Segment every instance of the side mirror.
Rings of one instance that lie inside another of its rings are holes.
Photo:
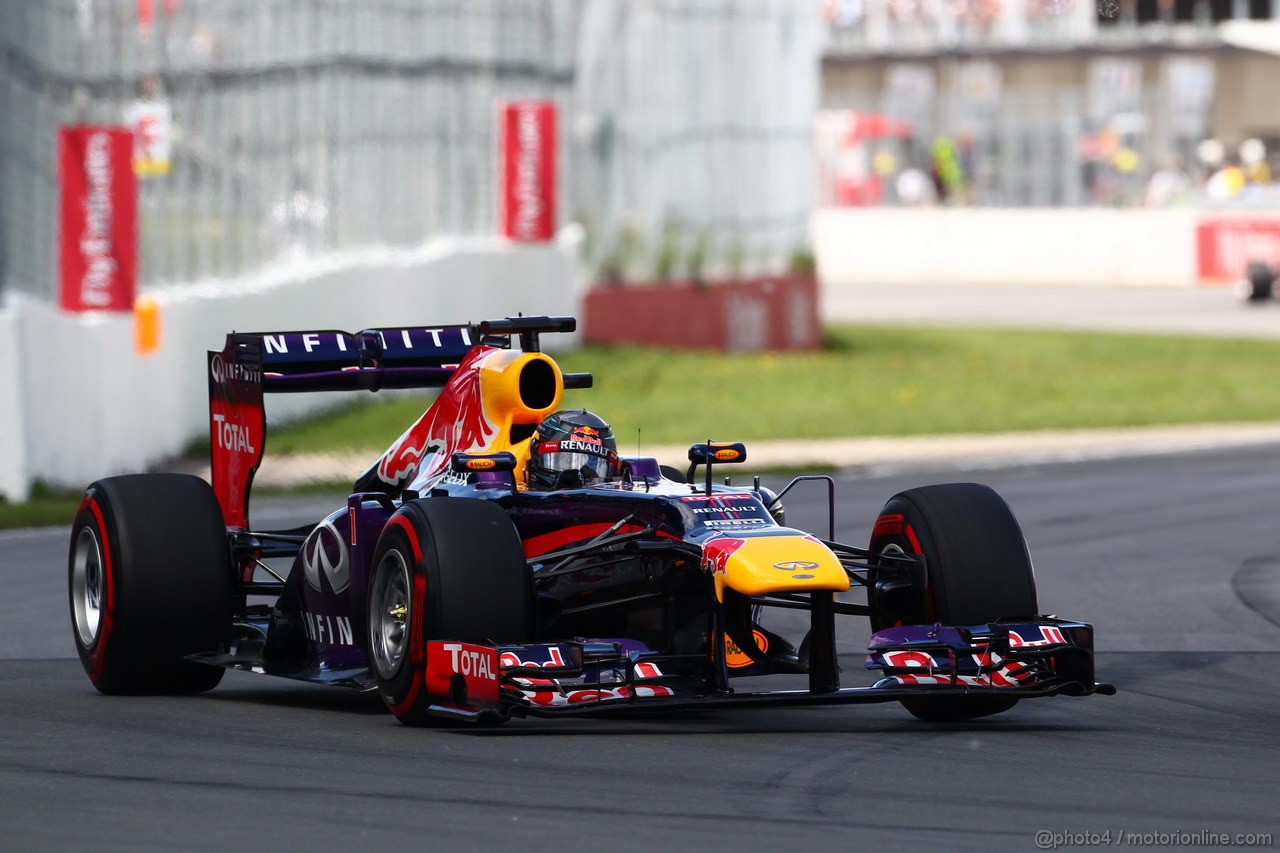
[[[709,442],[691,445],[688,452],[690,464],[686,478],[690,483],[694,482],[694,472],[699,464],[706,465],[706,490],[710,493],[711,471],[713,464],[736,463],[746,462],[747,452],[744,444],[740,442]]]
[[[454,452],[451,457],[451,468],[455,473],[513,472],[516,466],[516,457],[510,452],[503,451],[494,453],[473,453]]]

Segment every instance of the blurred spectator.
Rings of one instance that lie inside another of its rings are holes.
[[[1214,201],[1227,201],[1239,197],[1246,185],[1245,172],[1233,157],[1221,168],[1214,172],[1209,178],[1205,188],[1207,197]]]
[[[1057,17],[1073,10],[1076,0],[1029,0],[1027,7],[1029,16],[1035,18],[1044,18]]]
[[[895,191],[900,203],[905,206],[926,206],[934,204],[937,200],[933,183],[928,175],[921,169],[913,165],[909,165],[898,174],[895,183]]]
[[[968,178],[955,141],[950,136],[940,136],[933,141],[931,148],[931,174],[937,198],[943,203],[961,203],[965,200]]]
[[[1149,207],[1165,207],[1182,203],[1189,200],[1192,190],[1192,183],[1189,175],[1179,167],[1172,157],[1166,157],[1159,168],[1151,176],[1147,184],[1143,203]]]
[[[904,23],[912,23],[924,20],[929,16],[922,0],[889,0],[889,14],[892,21]]]
[[[329,215],[329,206],[325,199],[311,189],[308,173],[300,168],[295,168],[288,194],[273,204],[270,213],[270,224],[276,244],[283,255],[294,261],[326,249],[326,231]]]
[[[861,21],[865,12],[865,0],[823,0],[823,13],[825,18],[832,26],[840,28],[853,27]]]
[[[1266,147],[1262,140],[1255,138],[1250,138],[1241,143],[1239,150],[1239,154],[1247,183],[1251,185],[1260,185],[1269,184],[1272,178],[1271,171],[1266,158]]]

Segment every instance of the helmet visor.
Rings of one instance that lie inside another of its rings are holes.
[[[613,472],[613,466],[606,457],[582,452],[555,452],[541,455],[538,462],[540,468],[561,473],[570,471],[579,473],[584,483],[595,479],[608,480]]]

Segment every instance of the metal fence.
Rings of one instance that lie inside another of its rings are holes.
[[[813,195],[812,123],[819,101],[819,62],[823,35],[818,4],[791,0],[716,0],[712,2],[625,3],[604,1],[589,4],[583,23],[573,110],[573,199],[579,218],[588,229],[588,259],[607,276],[642,277],[733,273],[777,269],[796,251],[805,250]]]
[[[715,0],[262,0],[0,0],[0,179],[0,287],[51,298],[56,291],[56,128],[69,123],[117,124],[137,105],[165,104],[173,119],[169,171],[140,179],[140,274],[143,287],[230,278],[294,256],[373,246],[412,246],[438,235],[493,233],[495,225],[495,103],[506,98],[553,98],[562,106],[561,220],[584,223],[592,266],[631,277],[693,268],[769,266],[804,244],[811,191],[810,120],[817,101],[821,21],[816,2]]]

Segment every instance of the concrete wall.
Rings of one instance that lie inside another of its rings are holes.
[[[181,452],[191,439],[207,434],[206,350],[222,348],[226,332],[303,329],[339,329],[351,331],[378,326],[461,323],[522,313],[529,314],[576,314],[577,246],[570,242],[542,246],[512,245],[480,238],[437,242],[418,251],[379,251],[305,267],[283,267],[249,281],[205,284],[153,293],[161,308],[162,331],[160,349],[145,358],[134,353],[132,315],[65,314],[42,302],[15,299],[0,316],[0,491],[14,500],[25,498],[31,478],[58,486],[79,487],[98,477],[140,470]],[[334,395],[280,395],[267,398],[268,423],[333,404]],[[549,339],[548,345],[572,345]]]
[[[1197,283],[1196,226],[1203,214],[1193,209],[1152,210],[1070,209],[830,209],[814,215],[814,246],[822,281],[858,283],[907,283],[1080,284],[1190,286]]]
[[[17,368],[20,350],[18,335],[18,316],[15,310],[0,307],[0,494],[14,500],[24,500],[27,495],[26,459],[23,450],[25,445],[21,385]]]

